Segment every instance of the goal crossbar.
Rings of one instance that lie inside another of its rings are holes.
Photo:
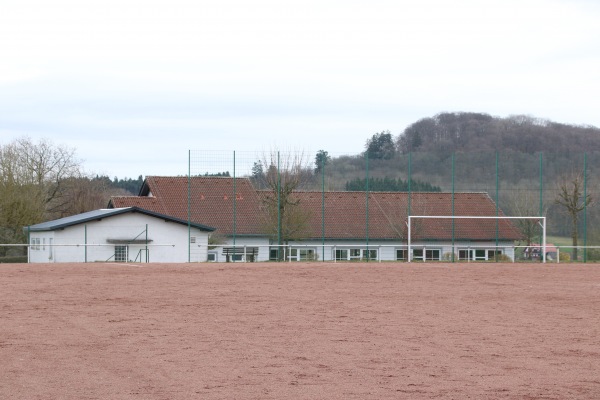
[[[412,259],[411,244],[412,235],[411,237],[411,227],[413,219],[487,219],[498,220],[502,219],[515,220],[521,219],[538,220],[542,228],[542,242],[541,246],[542,250],[542,261],[546,263],[546,249],[547,245],[546,240],[546,217],[542,216],[468,216],[446,215],[439,216],[431,215],[409,215],[407,220],[408,230],[407,249],[408,253],[407,258],[410,263]]]

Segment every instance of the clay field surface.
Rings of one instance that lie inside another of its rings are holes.
[[[0,264],[0,399],[468,399],[600,399],[600,265],[438,264],[317,263],[247,264]]]

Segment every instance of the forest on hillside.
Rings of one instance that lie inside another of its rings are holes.
[[[572,233],[570,218],[557,201],[561,186],[569,185],[576,179],[585,180],[586,195],[593,200],[585,209],[586,216],[577,220],[580,233],[584,228],[596,226],[600,216],[594,205],[600,192],[600,129],[592,126],[575,126],[524,116],[501,118],[479,113],[444,113],[414,122],[396,137],[386,130],[375,134],[366,140],[364,153],[354,156],[345,156],[328,159],[325,169],[327,189],[344,190],[349,182],[368,178],[390,181],[397,179],[414,179],[445,191],[486,191],[507,215],[548,215],[550,233],[569,237]],[[315,164],[322,163],[316,156]]]

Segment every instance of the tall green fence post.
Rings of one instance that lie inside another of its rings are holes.
[[[87,224],[85,224],[84,227],[84,262],[87,263],[87,228]]]
[[[325,173],[326,155],[321,158],[321,164],[322,180],[321,184],[322,192],[321,201],[322,199],[321,210],[321,220],[322,242],[322,261],[325,261]]]
[[[455,153],[453,151],[451,159],[452,164],[451,168],[452,178],[452,188],[451,201],[452,215],[454,218],[455,212]],[[452,262],[456,261],[455,260],[455,220],[453,217],[452,220]],[[424,253],[424,259],[426,256]]]
[[[584,153],[583,167],[584,189],[584,198],[583,196],[584,204],[583,226],[584,234],[584,254],[583,258],[585,264],[587,261],[587,202],[587,153]]]
[[[282,237],[282,227],[281,204],[281,183],[280,160],[280,153],[278,150],[277,155],[277,206],[278,210],[277,219],[277,226],[278,246],[277,248],[278,260],[281,261],[283,260],[281,253]]]
[[[495,180],[496,200],[495,198],[496,206],[496,217],[499,217],[499,153],[497,150],[495,153]],[[495,249],[494,253],[496,262],[500,261],[498,255],[499,237],[499,220],[500,219],[496,218],[495,223]]]
[[[237,207],[236,199],[237,195],[236,190],[236,153],[237,152],[233,151],[233,222],[233,251],[232,262],[235,262],[236,250],[236,226],[237,218],[236,211],[237,213],[236,205]]]
[[[539,163],[540,178],[539,176],[540,181],[539,188],[540,186],[539,193],[539,216],[543,218],[543,152],[540,152]],[[540,236],[539,242],[541,245],[542,241],[542,237],[543,233],[541,233]]]
[[[366,231],[365,229],[366,235],[366,255],[367,263],[369,260],[369,205],[369,189],[370,191],[369,182],[369,156],[368,152],[365,152],[366,164],[366,222]]]
[[[408,225],[409,221],[409,217],[411,216],[411,204],[412,194],[411,190],[412,172],[412,151],[409,151],[408,156],[408,192],[407,197],[408,195],[407,206],[407,218],[406,223]],[[411,250],[409,245],[410,243],[410,226],[407,227],[407,255],[406,253],[407,262],[411,262],[411,253],[410,255]]]
[[[411,215],[411,183],[412,177],[411,173],[413,172],[411,171],[412,165],[412,152],[409,152],[408,155],[408,199],[407,204],[408,202],[407,209],[407,217]]]
[[[27,260],[29,264],[30,262],[31,246],[30,229],[30,225],[28,225],[27,228]]]
[[[188,150],[188,176],[187,189],[188,193],[187,204],[187,216],[188,238],[188,263],[192,262],[191,261],[191,242],[190,244],[191,238],[191,150]]]

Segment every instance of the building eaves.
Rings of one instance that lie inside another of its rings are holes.
[[[215,228],[196,223],[189,223],[187,221],[137,207],[122,207],[124,208],[102,209],[96,210],[55,220],[49,221],[34,225],[29,226],[24,228],[25,231],[34,232],[38,232],[59,230],[71,226],[82,224],[89,222],[102,220],[102,219],[122,214],[139,212],[139,213],[168,221],[188,226],[204,231],[213,232]]]

